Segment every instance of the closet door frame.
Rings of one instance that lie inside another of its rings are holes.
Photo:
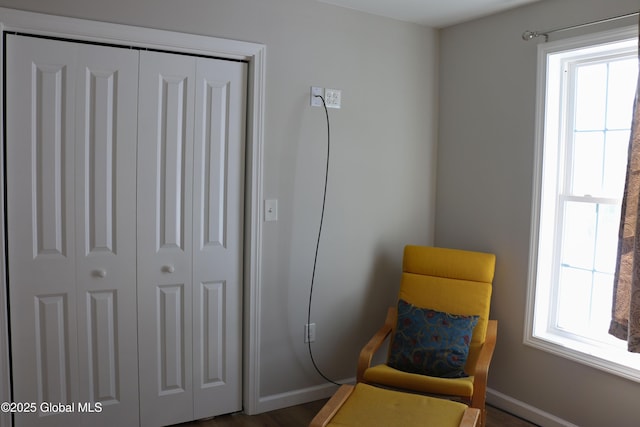
[[[249,64],[247,111],[245,174],[244,274],[243,287],[243,405],[246,413],[251,414],[262,412],[259,393],[260,364],[260,278],[262,251],[262,224],[264,121],[266,63],[265,65],[266,46],[262,44],[168,31],[42,14],[4,8],[0,8],[0,29],[1,33],[23,33],[48,37],[154,49],[245,61]],[[6,246],[0,243],[0,402],[11,402],[9,338],[6,257]],[[5,200],[4,139],[4,120],[0,120],[0,200]],[[0,242],[6,242],[6,214],[3,201],[0,210]],[[13,424],[9,414],[0,412],[0,427],[9,427]],[[0,57],[4,58],[4,43],[0,43]],[[4,67],[0,67],[0,80],[4,83]],[[0,105],[0,117],[4,117],[4,101]],[[0,85],[0,97],[4,100],[3,85]]]

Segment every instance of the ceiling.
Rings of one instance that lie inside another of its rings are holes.
[[[513,8],[541,0],[317,0],[322,2],[361,11],[436,28],[441,28]]]

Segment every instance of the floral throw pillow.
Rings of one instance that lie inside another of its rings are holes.
[[[468,376],[463,370],[468,356],[469,346],[474,328],[478,322],[479,316],[467,316],[451,314],[424,308],[417,307],[403,300],[399,300],[397,326],[392,342],[388,363],[389,366],[402,371],[444,378],[459,378]]]

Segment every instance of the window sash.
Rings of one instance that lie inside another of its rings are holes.
[[[608,129],[610,68],[611,63],[628,59],[629,51],[619,49],[614,53],[607,53],[596,57],[583,55],[563,57],[558,68],[562,71],[561,88],[558,92],[560,105],[558,122],[562,137],[556,144],[560,151],[557,174],[559,192],[556,206],[554,240],[552,254],[551,293],[548,326],[550,331],[579,340],[595,341],[605,344],[611,343],[604,332],[592,333],[595,320],[594,298],[602,285],[598,279],[612,275],[612,271],[598,271],[599,236],[602,217],[600,207],[610,205],[619,213],[621,198],[592,196],[592,194],[607,194],[606,180],[608,155],[614,142],[608,137],[618,129]],[[601,99],[603,108],[594,119],[601,125],[582,129],[577,125],[579,110],[578,99],[584,95],[585,86],[579,86],[580,72],[604,64],[603,76],[598,76],[602,87]],[[586,204],[593,207],[593,213],[589,213],[594,231],[589,241],[577,242],[590,246],[590,262],[579,261],[576,265],[567,264],[565,248],[581,238],[570,234],[569,222],[576,218],[568,218],[569,207],[577,204]],[[593,146],[587,149],[599,149],[599,154],[592,156],[596,163],[591,165],[591,172],[599,171],[589,188],[579,187],[577,179],[585,180],[584,172],[577,176],[585,159],[580,159],[579,142],[583,145],[589,141],[577,141],[584,135],[596,136]],[[583,312],[579,313],[581,321],[570,322],[571,316],[567,315],[567,287],[575,292],[574,299],[580,302]],[[568,281],[582,280],[581,287],[572,287]],[[576,276],[584,276],[579,280]]]
[[[607,207],[614,208],[613,218],[619,217],[620,203],[619,199],[585,196],[559,195],[557,209],[557,229],[555,233],[555,241],[553,253],[551,257],[553,265],[550,279],[551,287],[549,306],[548,330],[566,337],[587,342],[596,342],[607,345],[616,342],[609,339],[605,333],[593,333],[593,326],[598,325],[597,318],[598,311],[594,307],[598,301],[603,301],[596,296],[602,293],[599,288],[604,286],[598,279],[602,279],[607,276],[613,277],[613,267],[603,268],[607,263],[602,261],[600,254],[602,229],[607,227],[602,222],[607,214],[600,212]],[[593,208],[593,216],[591,220],[595,232],[588,242],[577,242],[591,247],[590,258],[588,262],[581,260],[572,262],[566,259],[567,246],[573,242],[567,239],[567,229],[571,228],[575,219],[566,214],[570,206],[581,206]],[[578,322],[572,327],[562,320],[568,316],[566,303],[569,298],[565,296],[567,287],[583,294],[571,296],[588,304],[589,310],[585,313],[581,313],[583,322]],[[571,271],[576,272],[582,272],[589,277],[582,282],[580,287],[573,285],[565,275]],[[611,283],[609,294],[613,292]]]

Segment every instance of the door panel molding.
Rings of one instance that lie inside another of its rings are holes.
[[[187,111],[191,103],[186,91],[187,77],[177,77],[160,76],[162,82],[158,92],[159,115],[157,119],[158,137],[158,155],[157,174],[158,178],[157,211],[159,215],[158,231],[159,249],[170,248],[178,248],[184,250],[185,246],[184,238],[185,196],[185,187],[189,174],[186,170],[185,165],[187,154],[187,133],[189,127],[186,122]]]
[[[115,233],[116,202],[114,198],[114,180],[117,175],[115,155],[117,133],[115,111],[117,100],[118,82],[115,71],[86,68],[85,84],[89,89],[85,95],[85,123],[89,124],[85,130],[85,134],[80,137],[79,144],[84,144],[85,156],[84,172],[85,176],[84,182],[88,184],[85,189],[85,203],[83,207],[85,214],[85,236],[87,240],[85,244],[85,253],[100,252],[114,253]]]
[[[226,281],[218,281],[220,282],[200,283],[200,289],[201,311],[202,331],[201,336],[196,338],[200,340],[200,344],[202,349],[202,362],[203,368],[199,379],[201,388],[212,387],[224,383],[226,379],[224,354],[220,349],[224,347],[224,342],[225,332],[227,328],[225,312],[225,293]]]
[[[71,403],[71,383],[69,362],[70,352],[67,330],[69,311],[68,294],[58,294],[56,295],[44,295],[35,297],[36,362],[37,360],[37,391],[39,402],[50,402]]]
[[[31,67],[31,92],[35,109],[32,113],[31,131],[33,148],[31,162],[40,167],[34,168],[32,182],[35,188],[32,189],[33,199],[33,229],[38,231],[34,234],[34,254],[48,256],[55,255],[66,256],[67,250],[66,246],[68,230],[65,223],[66,211],[66,194],[64,190],[66,161],[64,157],[66,141],[66,133],[73,130],[65,126],[68,111],[65,107],[66,95],[65,90],[66,82],[69,78],[67,67],[58,65],[41,65],[34,63]],[[42,136],[46,134],[54,137],[46,140]]]
[[[157,383],[160,385],[158,395],[164,395],[185,392],[187,388],[185,383],[186,373],[184,356],[188,353],[185,347],[185,323],[186,319],[184,299],[184,284],[158,286],[157,291],[158,323],[158,347],[156,351],[159,357],[159,367]]]
[[[202,218],[202,247],[210,245],[226,247],[226,224],[227,156],[229,140],[228,135],[229,108],[228,101],[230,86],[230,82],[218,82],[205,80],[205,101],[203,107],[204,111],[203,138],[207,143],[202,143],[203,181],[202,194],[198,196],[203,198],[201,218]]]
[[[118,345],[118,327],[116,319],[117,314],[117,290],[108,290],[106,291],[92,291],[87,293],[87,322],[89,335],[87,352],[89,361],[96,361],[89,366],[89,381],[92,400],[106,404],[119,401],[120,397]]]

